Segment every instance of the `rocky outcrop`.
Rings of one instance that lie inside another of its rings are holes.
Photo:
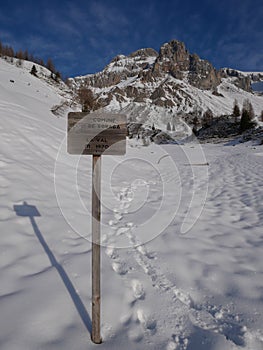
[[[238,87],[248,92],[251,92],[252,90],[251,86],[251,82],[252,78],[254,81],[260,81],[260,74],[257,76],[252,73],[250,74],[243,74],[245,73],[232,69],[226,68],[219,71],[221,72],[221,76],[225,78],[231,77],[233,79],[233,83]]]
[[[186,49],[184,43],[174,40],[164,44],[160,49],[159,54],[157,58],[153,67],[153,74],[162,75],[163,73],[167,73],[178,79],[183,79],[183,72],[189,70],[189,53]]]
[[[201,89],[208,90],[208,89],[213,90],[215,90],[218,85],[219,85],[221,81],[221,77],[220,72],[217,71],[208,60],[201,60],[198,55],[193,54],[195,55],[190,55],[190,62],[189,69],[188,80],[190,84]]]
[[[214,89],[221,83],[221,74],[213,67],[211,63],[206,60],[202,60],[197,54],[190,54],[183,43],[179,41],[174,40],[163,45],[160,50],[155,62],[152,70],[153,76],[160,76],[164,74],[169,74],[175,78],[181,80],[185,78],[192,85],[201,89]]]
[[[238,77],[234,82],[235,85],[243,90],[250,92],[252,91],[251,85],[251,81],[250,77],[246,76],[242,77]]]

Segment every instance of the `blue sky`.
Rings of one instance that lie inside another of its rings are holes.
[[[115,56],[121,53],[126,55],[140,48],[151,47],[158,50],[163,43],[173,39],[184,41],[189,51],[209,60],[214,64],[216,68],[229,67],[244,70],[258,70],[263,71],[263,0],[257,0],[162,0],[158,1],[140,0],[101,0],[47,1],[14,0],[2,2],[0,10],[0,40],[5,44],[12,45],[15,50],[27,49],[36,56],[45,60],[51,56],[57,68],[65,76],[73,76],[96,72],[100,70]]]

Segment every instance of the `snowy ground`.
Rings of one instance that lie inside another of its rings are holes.
[[[1,132],[0,147],[1,238],[0,271],[0,348],[4,350],[112,349],[217,350],[261,350],[263,346],[263,280],[262,276],[263,218],[263,146],[221,144],[200,146],[196,143],[145,147],[134,141],[128,141],[126,157],[103,157],[102,203],[102,345],[95,345],[90,341],[91,320],[91,268],[90,219],[91,157],[80,158],[66,154],[66,119],[53,116],[49,109],[62,100],[53,88],[22,70],[1,61],[0,70],[0,128]]]

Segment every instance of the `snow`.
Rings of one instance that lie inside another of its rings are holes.
[[[145,57],[146,58],[134,57],[118,56],[119,60],[111,62],[105,69],[106,74],[107,73],[114,72],[121,72],[127,70],[127,66],[129,66],[133,67],[132,70],[136,71],[136,70],[140,71],[140,65],[147,63],[151,66],[155,61],[156,57],[155,56]]]
[[[225,350],[261,350],[263,346],[262,266],[263,180],[263,147],[250,144],[199,144],[195,141],[184,145],[144,146],[139,141],[127,140],[127,155],[122,157],[102,157],[102,344],[98,346],[103,349]],[[60,102],[63,95],[60,90],[29,74],[27,70],[0,60],[0,153],[1,232],[0,341],[2,350],[71,349],[83,350],[99,348],[90,341],[91,319],[91,202],[91,157],[70,156],[66,152],[66,117],[56,117],[50,111],[52,106]]]

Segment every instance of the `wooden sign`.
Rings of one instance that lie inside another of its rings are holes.
[[[124,155],[126,152],[126,137],[127,133],[126,116],[121,114],[93,112],[89,114],[85,112],[73,112],[68,114],[68,124],[67,143],[68,153],[75,155],[92,155],[93,160],[92,173],[92,327],[91,338],[94,343],[99,344],[102,342],[100,331],[100,317],[101,299],[100,276],[100,232],[101,210],[101,155]]]
[[[126,116],[121,114],[116,114],[108,112],[104,113],[95,112],[89,114],[85,112],[72,112],[68,114],[68,122],[67,147],[68,153],[78,155],[124,155],[126,152],[126,143],[127,127]]]

